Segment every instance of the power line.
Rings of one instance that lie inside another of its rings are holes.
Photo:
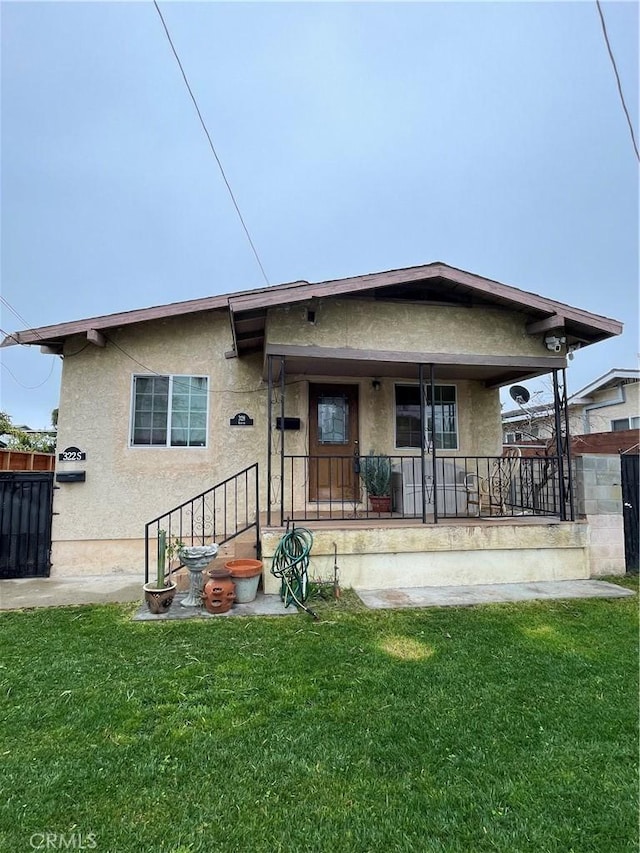
[[[150,374],[158,377],[163,378],[169,375],[168,373],[161,373],[157,371],[140,361],[106,334],[103,329],[103,334],[108,343],[115,347],[125,356],[131,360]],[[265,390],[265,386],[259,385],[258,387],[247,389],[226,389],[220,390],[208,389],[207,393],[212,396],[224,393],[241,394],[255,393]],[[185,383],[180,383],[179,378],[177,382],[174,379],[174,384],[187,390],[191,387]],[[307,380],[295,380],[285,383],[288,386],[299,384]]]
[[[208,140],[209,145],[217,163],[247,238],[265,281],[268,287],[270,283],[267,276],[238,205],[235,197],[202,115],[188,80],[182,64],[172,40],[165,21],[156,0],[154,0],[154,5],[162,23],[167,38],[182,75],[185,84],[195,108],[201,124]]]
[[[20,322],[24,324],[25,327],[29,327],[30,324],[28,322],[2,295],[0,295],[0,301]]]
[[[31,385],[26,385],[20,381],[7,365],[3,362],[0,362],[1,366],[11,375],[15,382],[23,388],[27,390],[33,390],[37,389],[41,387],[48,382],[51,377],[56,362],[52,360],[50,369],[48,374],[46,378],[38,384],[30,386]]]
[[[6,338],[10,338],[14,340],[16,344],[20,343],[15,333],[10,333],[1,328],[0,329],[0,333],[6,337]]]
[[[32,329],[40,340],[44,340],[37,330],[33,328],[31,324],[1,295],[0,296],[0,302],[28,329]],[[8,337],[12,338],[16,343],[21,344],[21,342],[17,339],[15,334],[5,332],[0,329],[0,331]]]
[[[619,95],[629,128],[633,146],[636,154],[636,158],[640,161],[640,155],[636,141],[630,116],[627,108],[617,67],[613,53],[610,44],[601,5],[600,0],[596,0],[596,4],[606,45],[616,79]]]

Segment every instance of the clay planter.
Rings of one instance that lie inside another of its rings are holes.
[[[385,496],[379,496],[369,495],[370,504],[373,511],[379,513],[389,513],[391,510],[391,498],[389,495]]]
[[[154,583],[148,583],[143,586],[145,595],[145,599],[150,612],[157,615],[165,613],[169,610],[175,596],[177,587],[176,583],[172,583],[159,589]]]
[[[225,562],[225,568],[230,572],[236,587],[236,603],[248,603],[254,600],[256,596],[260,578],[262,574],[263,566],[262,562],[258,560],[248,559],[238,559]]]
[[[209,573],[210,579],[205,583],[203,591],[203,602],[207,612],[214,614],[227,612],[232,606],[235,600],[235,584],[231,578],[230,573],[226,570],[214,570]]]

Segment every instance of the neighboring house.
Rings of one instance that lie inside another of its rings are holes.
[[[147,526],[147,559],[153,563],[158,528],[187,541],[226,539],[257,521],[266,564],[288,520],[315,528],[311,570],[315,576],[329,576],[337,559],[343,584],[366,587],[552,579],[589,576],[588,525],[571,519],[573,504],[561,456],[530,461],[511,460],[505,491],[494,503],[478,501],[478,482],[486,481],[494,499],[503,454],[499,388],[549,373],[563,388],[567,348],[589,345],[621,333],[621,323],[439,263],[319,283],[299,282],[42,327],[6,337],[2,345],[27,344],[64,357],[58,427],[58,456],[53,526],[53,575],[143,570]],[[372,452],[391,456],[393,503],[390,513],[370,510],[363,487],[363,458]],[[275,590],[278,584],[265,572],[265,588]]]
[[[640,369],[612,369],[568,398],[567,405],[571,435],[576,435],[640,429]],[[517,408],[504,411],[502,415],[504,442],[509,445],[537,438],[543,442],[555,434],[553,403],[534,405],[525,403]]]

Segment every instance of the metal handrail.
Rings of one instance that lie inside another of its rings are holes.
[[[494,470],[504,465],[507,460],[499,456],[450,456],[438,455],[433,465],[424,466],[420,455],[393,455],[388,457],[392,470],[392,504],[388,511],[373,508],[370,504],[361,474],[359,457],[307,455],[284,455],[284,478],[281,484],[281,516],[292,520],[305,521],[393,518],[429,518],[428,524],[440,518],[499,517],[526,515],[543,516],[560,516],[561,499],[558,457],[521,457],[512,465],[508,484],[503,486],[499,502],[480,502],[473,499],[474,482],[489,478]],[[317,481],[322,465],[338,474],[339,485],[331,484],[324,497],[310,494],[310,482]],[[346,466],[353,466],[353,476],[349,482],[345,481]]]
[[[260,556],[259,465],[254,463],[196,496],[182,503],[145,524],[145,583],[149,582],[151,547],[151,541],[158,542],[160,530],[166,531],[169,557],[164,577],[169,577],[182,566],[177,556],[178,545],[203,545],[209,542],[223,545],[252,528],[256,529],[256,555]]]

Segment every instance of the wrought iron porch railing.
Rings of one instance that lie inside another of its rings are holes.
[[[374,508],[368,498],[362,467],[368,457],[284,455],[284,481],[271,491],[282,499],[271,503],[271,515],[276,523],[287,519],[300,521],[396,518],[421,518],[432,523],[440,518],[498,517],[531,515],[536,516],[560,516],[561,492],[558,457],[524,457],[510,460],[504,457],[458,456],[425,456],[424,465],[421,456],[396,455],[387,457],[391,470],[389,509]]]
[[[149,522],[145,526],[145,582],[149,582],[151,560],[155,568],[158,549],[159,533],[162,529],[166,532],[167,554],[165,578],[169,576],[182,567],[177,553],[181,545],[193,546],[214,543],[221,545],[254,528],[256,533],[256,553],[259,559],[260,551],[259,466],[255,463],[197,496],[181,504]]]

